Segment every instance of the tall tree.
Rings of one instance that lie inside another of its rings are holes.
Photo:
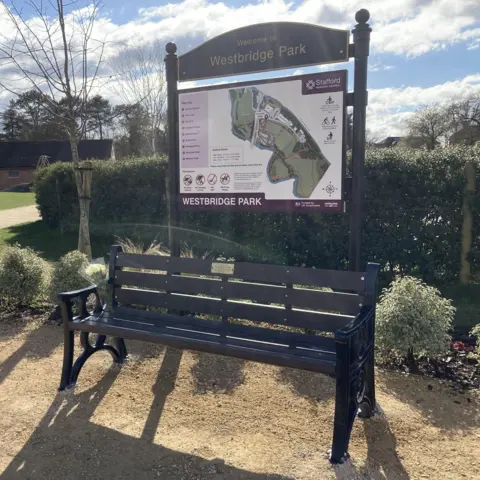
[[[158,146],[164,143],[158,141],[158,137],[164,135],[166,123],[166,108],[167,102],[166,83],[163,56],[164,47],[158,42],[154,42],[148,45],[136,46],[129,46],[122,51],[113,64],[114,69],[117,73],[117,81],[113,83],[112,87],[124,103],[130,105],[140,105],[148,122],[148,136],[149,154],[158,154]]]
[[[21,138],[22,132],[22,127],[24,123],[24,120],[19,113],[16,107],[14,100],[11,100],[8,107],[2,114],[3,130],[5,133],[7,139],[12,140],[17,140]]]
[[[114,112],[108,99],[103,98],[101,95],[96,95],[87,102],[84,114],[86,119],[84,123],[85,127],[85,136],[92,133],[102,139],[104,138],[105,130],[113,125]]]
[[[433,149],[440,144],[440,141],[447,135],[449,126],[446,115],[445,108],[436,104],[423,106],[414,112],[407,122],[408,133],[411,138],[418,138],[422,139],[429,150]]]
[[[52,0],[48,2],[28,0],[19,3],[2,1],[3,10],[8,24],[0,36],[0,60],[17,73],[8,79],[0,82],[1,86],[14,94],[18,94],[17,85],[27,83],[42,95],[51,113],[66,133],[70,142],[76,184],[80,208],[80,217],[78,249],[91,258],[91,248],[89,230],[89,198],[84,194],[85,182],[84,175],[79,168],[78,141],[84,128],[83,123],[85,119],[81,114],[85,109],[94,87],[99,86],[100,74],[106,41],[92,34],[102,6],[101,0],[87,0],[83,3],[79,0]],[[60,97],[64,97],[64,108],[59,109],[56,100]],[[16,6],[20,3],[27,6],[26,10]]]
[[[11,106],[16,110],[17,114],[21,120],[21,135],[18,137],[23,140],[65,139],[66,139],[65,132],[58,126],[55,116],[51,114],[51,110],[53,102],[51,98],[47,103],[44,95],[34,89],[18,95],[17,99],[11,102]]]
[[[138,156],[151,154],[151,148],[148,142],[149,136],[150,120],[144,108],[138,104],[133,105],[117,105],[114,110],[114,115],[116,119],[118,135],[116,139],[117,143],[116,153],[118,151],[120,157],[125,156]]]

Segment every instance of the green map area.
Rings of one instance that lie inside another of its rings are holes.
[[[255,147],[272,151],[273,153],[268,163],[267,174],[270,181],[275,183],[294,178],[294,195],[299,198],[309,198],[331,164],[323,154],[319,146],[313,139],[306,128],[289,109],[276,99],[263,93],[254,86],[229,89],[231,103],[232,133],[240,139],[251,142]]]

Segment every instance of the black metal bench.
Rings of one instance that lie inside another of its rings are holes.
[[[208,260],[122,253],[121,247],[113,246],[110,253],[109,280],[111,287],[111,307],[103,307],[95,286],[79,291],[59,294],[63,317],[65,338],[64,359],[60,390],[74,385],[86,360],[96,351],[108,350],[116,362],[122,363],[127,355],[124,339],[135,339],[158,343],[173,347],[226,355],[254,361],[324,373],[336,378],[335,418],[331,461],[340,463],[347,454],[350,435],[356,413],[369,418],[375,406],[374,371],[374,325],[378,264],[368,264],[365,273],[243,263],[225,263]],[[74,364],[74,330],[79,330],[83,351]],[[96,294],[96,306],[92,312],[87,311],[87,296]],[[74,299],[80,299],[80,315],[74,316],[72,312]],[[95,342],[90,344],[89,333],[97,334]],[[323,336],[324,332],[335,332],[335,337]],[[114,338],[110,345],[106,343],[106,335]],[[334,291],[323,291],[318,287],[328,287]]]

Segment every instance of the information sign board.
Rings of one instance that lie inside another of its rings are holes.
[[[345,161],[345,121],[347,70],[336,71],[252,82],[247,82],[178,91],[179,151],[179,191],[178,208],[194,210],[298,211],[303,212],[319,211],[344,212],[342,189]]]

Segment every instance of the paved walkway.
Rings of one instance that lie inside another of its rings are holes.
[[[24,223],[36,221],[40,219],[40,216],[37,209],[35,205],[31,205],[29,206],[21,207],[10,209],[4,210],[0,210],[0,229],[9,227]]]

